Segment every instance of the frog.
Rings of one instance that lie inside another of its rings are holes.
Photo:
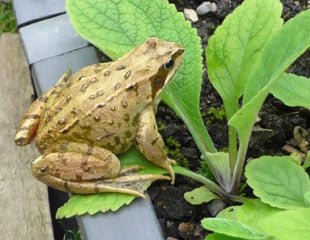
[[[140,197],[145,197],[139,183],[150,182],[160,179],[170,180],[173,185],[175,178],[175,174],[172,166],[176,162],[167,156],[163,139],[158,130],[155,115],[163,92],[169,85],[181,66],[184,55],[184,48],[177,42],[164,41],[155,37],[150,37],[146,41],[115,61],[94,64],[83,68],[73,75],[69,69],[55,85],[33,102],[24,116],[15,136],[15,142],[17,146],[24,146],[28,144],[34,139],[37,147],[41,155],[31,163],[32,174],[40,181],[49,186],[65,192],[77,194],[91,194],[107,192],[114,192],[134,195]],[[146,160],[163,169],[167,170],[170,176],[151,174],[142,175],[137,173],[141,166],[122,168],[118,155],[129,150],[134,144]]]

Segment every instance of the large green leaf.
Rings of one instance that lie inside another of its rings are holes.
[[[279,157],[263,156],[250,162],[246,167],[245,175],[246,175],[248,184],[253,188],[255,195],[259,197],[263,202],[275,207],[286,209],[295,209],[301,207],[309,207],[309,203],[305,197],[305,194],[310,192],[310,184],[309,177],[302,167],[298,165],[289,157]]]
[[[77,32],[104,52],[113,59],[117,59],[136,46],[142,43],[150,36],[155,36],[167,41],[176,41],[182,44],[185,48],[185,55],[183,63],[179,72],[166,91],[164,92],[163,99],[182,119],[186,124],[193,135],[200,150],[203,152],[208,148],[212,153],[216,151],[205,128],[199,112],[199,99],[201,87],[202,65],[200,40],[197,35],[196,30],[192,28],[189,22],[185,20],[183,14],[177,12],[174,6],[169,4],[166,0],[128,0],[124,1],[120,0],[67,0],[67,11],[74,25]]]

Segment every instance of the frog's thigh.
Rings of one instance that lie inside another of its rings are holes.
[[[150,161],[156,165],[167,170],[170,174],[171,178],[171,182],[174,183],[175,175],[170,163],[175,163],[175,161],[168,158],[165,149],[164,142],[160,134],[157,129],[156,121],[152,105],[142,112],[140,116],[139,123],[138,131],[136,139],[138,147],[142,154]]]
[[[109,179],[117,177],[120,170],[120,163],[117,157],[113,153],[108,150],[102,150],[107,152],[106,157],[102,159],[96,156],[88,154],[75,152],[53,153],[41,156],[32,163],[32,172],[39,180],[46,184],[59,190],[77,193],[92,193],[96,192],[94,181]],[[87,183],[89,184],[82,184]]]

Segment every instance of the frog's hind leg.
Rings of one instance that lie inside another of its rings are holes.
[[[140,197],[144,197],[144,186],[150,182],[160,179],[167,179],[167,177],[159,175],[141,175],[133,174],[132,169],[128,169],[131,171],[120,171],[120,163],[117,157],[109,150],[85,144],[73,143],[63,144],[60,150],[66,152],[51,153],[41,156],[32,163],[32,172],[39,180],[48,185],[62,191],[81,194],[88,194],[106,192],[114,192],[134,195]],[[124,175],[119,176],[120,172]]]
[[[48,100],[54,95],[55,95],[59,94],[60,88],[61,90],[66,82],[67,82],[71,75],[71,71],[69,69],[61,78],[56,85],[41,96],[33,102],[24,116],[22,121],[20,125],[17,130],[15,137],[15,143],[19,146],[23,146],[29,144],[34,137],[39,126],[41,116],[45,109],[45,106]]]
[[[112,192],[123,193],[133,195],[140,197],[145,197],[143,193],[145,188],[150,182],[161,179],[171,179],[166,176],[149,174],[145,175],[138,175],[137,171],[142,167],[138,166],[129,167],[121,171],[119,159],[110,151],[106,149],[86,144],[70,142],[72,143],[61,144],[57,147],[60,152],[51,153],[41,156],[32,163],[32,172],[39,180],[48,185],[62,191],[81,194],[87,194],[107,192]]]

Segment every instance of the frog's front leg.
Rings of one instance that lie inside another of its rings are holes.
[[[34,137],[39,126],[42,113],[45,111],[45,107],[47,102],[52,95],[57,95],[61,89],[63,89],[64,84],[67,82],[71,75],[71,71],[69,69],[60,79],[55,86],[38,98],[33,102],[24,116],[22,121],[18,129],[17,130],[15,137],[15,141],[16,145],[21,146],[28,145]]]
[[[70,143],[68,144],[64,144],[64,148],[60,147],[60,151],[66,151],[64,152],[51,153],[41,156],[32,163],[32,171],[34,176],[47,185],[62,191],[81,194],[88,194],[106,192],[115,192],[129,194],[141,197],[145,197],[143,193],[144,190],[143,183],[151,182],[160,179],[168,179],[160,175],[141,175],[133,174],[139,169],[135,168],[129,168],[120,171],[120,163],[117,157],[109,150],[94,146],[89,146],[86,144]],[[133,169],[136,171],[131,171]]]
[[[165,148],[164,142],[159,132],[158,131],[153,106],[150,106],[143,110],[140,116],[139,120],[138,131],[136,139],[137,143],[139,149],[146,159],[150,161],[156,165],[168,171],[171,177],[171,183],[173,184],[175,180],[175,175],[173,170],[171,164],[175,164],[175,161],[168,158]]]

